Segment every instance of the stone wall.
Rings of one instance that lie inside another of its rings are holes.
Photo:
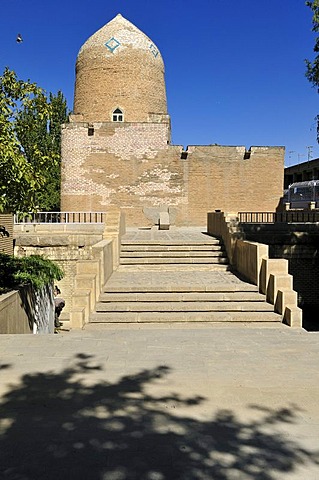
[[[206,212],[216,209],[227,211],[275,211],[282,193],[284,154],[284,147],[252,147],[248,153],[244,147],[208,146],[190,146],[185,153],[182,147],[169,145],[169,124],[147,123],[93,123],[94,135],[88,135],[88,124],[76,122],[64,126],[62,136],[62,187],[61,200],[62,210],[89,211],[100,211],[112,206],[120,207],[126,214],[126,222],[128,226],[148,226],[149,222],[143,213],[143,207],[166,206],[175,210],[176,225],[204,225],[206,221]],[[264,181],[269,175],[272,171],[271,181]]]
[[[112,209],[105,213],[104,218],[105,223],[77,223],[69,224],[49,223],[45,224],[27,223],[15,225],[15,255],[20,256],[28,256],[34,254],[42,255],[56,262],[64,270],[64,278],[57,283],[61,291],[61,296],[65,299],[66,303],[60,317],[66,326],[73,328],[81,328],[88,320],[90,312],[94,309],[95,303],[105,282],[119,263],[119,258],[121,235],[125,233],[125,219],[119,210]]]
[[[66,304],[61,314],[61,320],[69,320],[72,303],[72,298],[75,293],[75,284],[74,280],[77,272],[77,262],[81,260],[88,260],[92,258],[92,246],[103,239],[103,232],[104,226],[91,225],[91,234],[85,233],[87,229],[88,225],[83,225],[82,232],[80,226],[73,225],[77,230],[72,233],[63,231],[65,226],[53,225],[37,226],[41,229],[37,231],[37,235],[25,229],[34,227],[36,226],[25,226],[24,233],[18,230],[20,226],[17,226],[16,236],[15,255],[20,256],[28,256],[37,254],[56,262],[62,269],[64,273],[64,277],[58,284],[62,296],[65,300]],[[56,233],[59,226],[61,230],[60,234]]]

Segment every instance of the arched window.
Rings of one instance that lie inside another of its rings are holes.
[[[123,122],[124,120],[124,116],[122,110],[121,110],[118,108],[116,108],[113,112],[112,117],[112,121],[115,122]]]

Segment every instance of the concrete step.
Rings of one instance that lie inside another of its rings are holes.
[[[272,312],[245,312],[241,311],[231,312],[219,312],[216,311],[212,312],[130,312],[102,312],[91,314],[90,322],[95,323],[162,323],[189,322],[274,322],[281,323],[282,321],[281,316]]]
[[[120,256],[120,265],[131,264],[192,264],[228,264],[228,259],[225,257],[158,257],[160,256],[152,257],[135,257],[137,258],[124,257]]]
[[[99,298],[99,303],[120,302],[199,302],[265,302],[265,296],[255,292],[217,292],[139,292],[121,292],[123,293],[116,292],[102,293]]]
[[[227,311],[264,312],[269,312],[273,311],[273,306],[265,302],[251,301],[247,302],[231,301],[212,301],[182,301],[172,302],[168,301],[152,302],[132,301],[134,302],[98,302],[96,306],[96,312],[180,312],[205,312],[214,311],[223,312]]]

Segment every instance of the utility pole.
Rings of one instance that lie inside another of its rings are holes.
[[[310,159],[312,159],[312,152],[313,146],[309,146],[305,147],[308,149],[308,153],[307,157],[309,163]]]

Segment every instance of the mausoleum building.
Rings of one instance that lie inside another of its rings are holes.
[[[255,146],[248,150],[243,146],[231,146],[209,145],[183,147],[171,144],[171,127],[167,107],[163,60],[157,45],[134,25],[119,14],[89,38],[80,49],[76,63],[76,76],[74,102],[74,110],[68,123],[62,126],[62,176],[61,209],[65,211],[103,211],[115,207],[122,209],[125,213],[127,226],[142,226],[152,223],[152,211],[169,210],[171,222],[177,225],[205,225],[207,212],[218,209],[228,212],[249,211],[274,211],[282,194],[284,167],[284,147]]]

